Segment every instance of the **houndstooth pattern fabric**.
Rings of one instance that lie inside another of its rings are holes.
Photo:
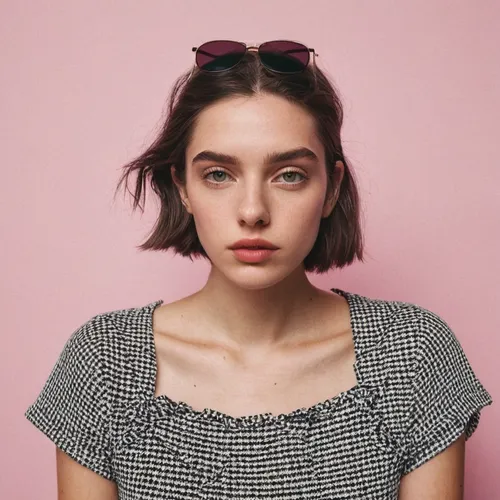
[[[118,310],[97,315],[78,328],[70,337],[38,397],[25,413],[26,418],[72,458],[100,475],[117,483],[120,500],[191,499],[244,500],[306,499],[310,500],[397,499],[400,479],[445,449],[465,431],[467,440],[477,428],[481,408],[492,403],[491,397],[476,377],[457,339],[446,323],[434,313],[414,304],[370,298],[332,287],[349,302],[356,357],[354,367],[358,383],[354,387],[314,406],[279,415],[263,414],[234,417],[209,408],[199,412],[183,402],[175,402],[165,395],[155,397],[156,357],[152,325],[152,313],[163,301],[159,300],[142,307]]]

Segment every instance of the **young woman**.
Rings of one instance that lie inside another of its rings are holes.
[[[314,50],[294,41],[271,41],[250,49],[238,41],[213,41],[196,48],[195,68],[175,82],[166,123],[153,144],[126,167],[119,184],[135,173],[134,209],[139,206],[148,178],[162,205],[155,229],[140,249],[173,251],[186,257],[205,257],[212,266],[206,286],[192,295],[165,305],[161,299],[143,306],[98,314],[74,331],[37,399],[24,415],[56,444],[59,499],[196,499],[365,499],[462,499],[465,443],[479,424],[480,410],[493,400],[476,377],[454,333],[438,315],[415,304],[371,298],[336,288],[321,291],[309,282],[305,272],[323,273],[364,259],[358,191],[341,143],[342,106],[332,84],[314,63]]]

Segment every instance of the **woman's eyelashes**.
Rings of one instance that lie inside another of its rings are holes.
[[[308,176],[302,171],[294,169],[288,169],[281,173],[276,177],[278,178],[282,177],[286,181],[279,184],[289,185],[293,187],[304,183],[308,180]],[[213,185],[216,184],[224,184],[226,179],[230,174],[221,168],[217,167],[209,170],[203,174],[203,180],[209,184]],[[288,182],[294,180],[299,178],[299,182]],[[207,180],[211,175],[213,180]]]

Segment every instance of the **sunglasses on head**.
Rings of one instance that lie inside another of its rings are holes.
[[[271,41],[265,42],[257,46],[248,46],[244,43],[230,40],[216,40],[207,42],[198,47],[191,48],[195,54],[195,61],[198,68],[203,71],[210,72],[220,72],[228,70],[236,66],[243,58],[248,50],[257,50],[261,63],[268,69],[277,73],[289,74],[302,72],[309,65],[311,52],[316,57],[315,50],[297,42],[284,40]]]

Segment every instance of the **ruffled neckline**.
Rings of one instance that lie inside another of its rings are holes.
[[[228,427],[243,427],[259,425],[287,424],[294,422],[311,422],[318,419],[329,418],[334,413],[332,410],[347,402],[351,402],[358,406],[368,409],[372,407],[375,401],[380,395],[380,389],[363,383],[360,365],[362,354],[360,347],[359,328],[356,311],[355,294],[336,288],[331,288],[330,290],[344,297],[348,302],[350,314],[350,322],[354,345],[355,359],[353,366],[355,372],[357,383],[349,389],[341,392],[332,397],[308,407],[298,408],[287,413],[275,414],[269,412],[240,416],[235,416],[210,408],[202,410],[197,410],[184,401],[175,401],[165,394],[154,396],[157,372],[157,358],[153,330],[153,314],[155,309],[163,303],[161,299],[151,303],[145,307],[147,318],[147,332],[149,347],[150,360],[153,366],[144,400],[137,410],[148,413],[150,418],[161,418],[167,415],[180,415],[184,418],[218,424]]]

